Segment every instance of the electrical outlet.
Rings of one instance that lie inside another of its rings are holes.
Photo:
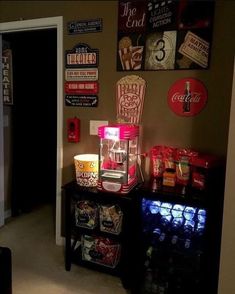
[[[98,135],[98,127],[105,125],[108,125],[108,121],[98,120],[90,120],[90,135]]]

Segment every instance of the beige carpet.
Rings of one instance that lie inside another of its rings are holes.
[[[12,251],[13,285],[13,294],[70,294],[74,293],[81,294],[123,294],[127,293],[122,286],[119,278],[104,274],[95,271],[91,271],[85,268],[73,264],[70,272],[65,271],[64,264],[64,247],[55,245],[53,208],[49,205],[45,205],[31,213],[25,214],[15,218],[11,218],[4,227],[0,228],[0,245],[9,247]]]

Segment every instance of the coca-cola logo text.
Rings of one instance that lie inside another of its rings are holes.
[[[190,97],[190,95],[182,94],[178,92],[176,92],[172,97],[172,102],[187,102],[189,101],[193,103],[200,103],[200,101],[202,94],[197,92],[192,92]]]

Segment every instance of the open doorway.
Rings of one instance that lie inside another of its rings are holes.
[[[56,213],[55,220],[56,228],[55,226],[56,234],[56,244],[61,245],[63,244],[63,239],[61,235],[61,193],[62,177],[63,155],[63,150],[62,146],[63,138],[63,61],[64,57],[63,50],[63,17],[61,16],[55,17],[43,18],[10,22],[0,23],[0,42],[3,35],[10,33],[28,31],[33,31],[56,28],[57,32],[57,141],[56,164]],[[4,213],[4,200],[6,188],[2,179],[0,183],[0,191],[5,192],[0,194],[0,200],[3,204],[0,208],[0,212],[1,220]],[[0,110],[0,137],[2,144],[4,139],[2,135],[3,133],[3,114]],[[1,178],[3,178],[4,167],[3,156],[0,156],[0,165],[1,167],[0,172]],[[44,183],[40,182],[41,186]],[[35,183],[35,190],[36,188],[36,181]],[[1,79],[0,82],[1,85]]]
[[[10,146],[11,153],[7,155],[12,163],[12,168],[8,170],[11,175],[8,180],[12,216],[15,216],[23,212],[29,212],[39,205],[46,203],[56,204],[56,177],[57,115],[57,38],[56,29],[47,29],[41,30],[21,32],[15,32],[3,35],[3,46],[9,46],[12,51],[13,79],[13,106],[4,106],[4,111],[5,121],[12,123],[5,126],[5,131],[10,139]],[[4,139],[6,147],[7,142]]]

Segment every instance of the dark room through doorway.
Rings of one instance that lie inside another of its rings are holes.
[[[10,112],[12,127],[8,132],[11,134],[11,150],[12,161],[9,186],[12,217],[22,213],[26,213],[31,211],[42,204],[49,203],[55,206],[56,200],[56,163],[57,141],[57,29],[44,29],[42,30],[26,31],[3,34],[3,44],[10,47],[12,51],[13,79],[13,105],[4,107],[11,107]]]

